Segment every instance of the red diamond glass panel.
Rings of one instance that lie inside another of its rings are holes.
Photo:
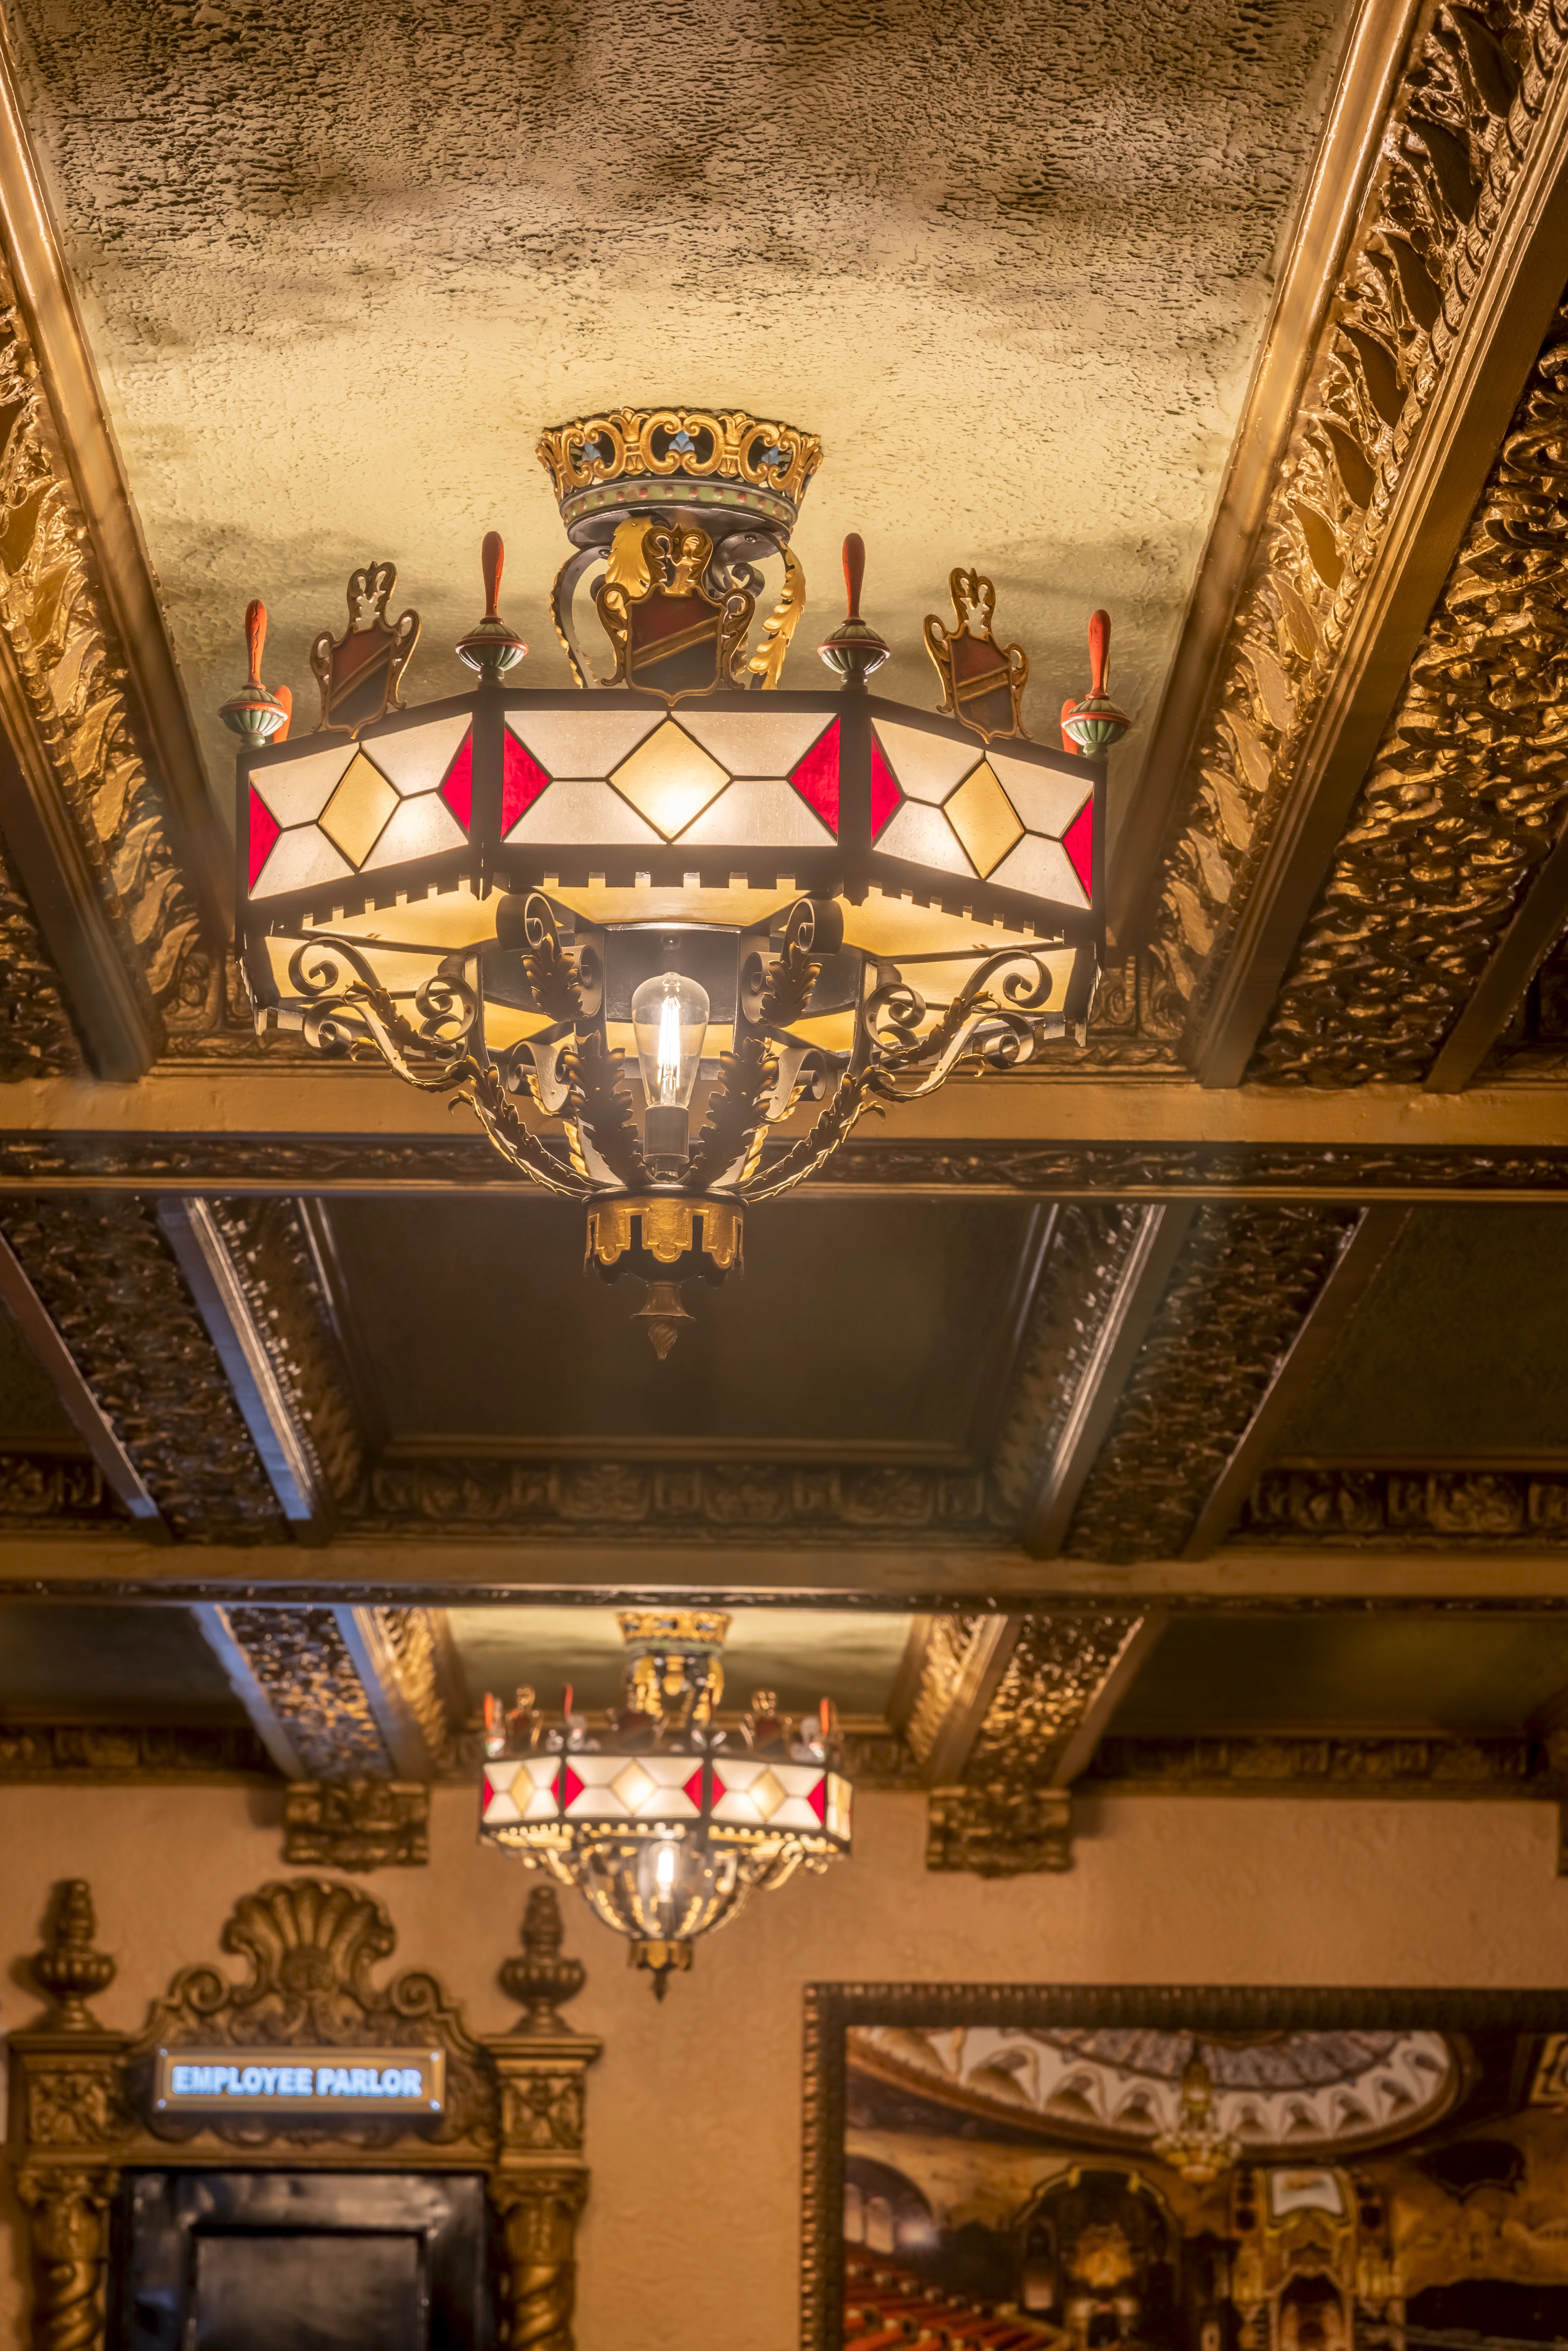
[[[582,1792],[585,1784],[569,1762],[562,1767],[562,1790],[561,1807],[564,1813]]]
[[[551,780],[549,775],[508,729],[504,736],[501,830],[504,837],[521,818]]]
[[[248,886],[254,888],[282,829],[252,787],[249,796]]]
[[[727,1789],[716,1767],[712,1769],[712,1802],[716,1807],[727,1792]]]
[[[465,832],[470,829],[472,810],[472,759],[473,739],[471,732],[464,740],[440,789],[440,796]]]
[[[702,1792],[702,1770],[700,1765],[685,1784],[683,1792],[690,1802],[700,1811]]]
[[[820,1823],[825,1826],[827,1796],[827,1776],[824,1772],[807,1792],[808,1802]]]
[[[815,742],[789,773],[790,785],[838,838],[840,790],[840,722],[836,717],[826,732]]]
[[[873,735],[871,750],[871,831],[873,841],[898,807],[904,796],[883,758],[880,747]]]
[[[1087,800],[1063,837],[1063,846],[1082,885],[1086,898],[1092,897],[1092,799]]]
[[[482,1779],[482,1805],[485,1812],[488,1810],[496,1799],[496,1792],[486,1773]]]

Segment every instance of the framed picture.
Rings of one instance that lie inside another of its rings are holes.
[[[1568,2344],[1568,1992],[832,1985],[809,1988],[807,2003],[804,2288],[805,2351],[888,2351],[915,2343],[963,2351],[1510,2351]]]

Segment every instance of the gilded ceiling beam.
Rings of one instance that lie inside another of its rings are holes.
[[[912,1688],[894,1721],[916,1761],[924,1784],[935,1788],[961,1778],[1010,1658],[1023,1618],[1003,1613],[932,1615],[923,1620],[921,1650]]]
[[[1191,771],[1182,833],[1166,860],[1151,934],[1171,1006],[1184,1008],[1184,1050],[1206,1085],[1235,1086],[1246,1070],[1551,319],[1568,272],[1568,37],[1550,0],[1507,0],[1489,17],[1458,4],[1433,14],[1414,43],[1312,368]]]
[[[1020,1532],[1024,1548],[1037,1558],[1054,1558],[1062,1548],[1084,1489],[1120,1407],[1123,1388],[1140,1353],[1196,1211],[1184,1202],[1134,1209],[1126,1219],[1124,1249],[1080,1372],[1072,1384],[1055,1439],[1024,1512]]]
[[[66,466],[90,554],[93,589],[125,674],[158,782],[159,811],[183,881],[209,944],[222,946],[232,919],[232,878],[222,828],[216,820],[198,743],[164,617],[155,576],[119,457],[96,370],[20,101],[10,43],[0,29],[0,234],[47,410],[49,430]]]
[[[1371,1207],[1329,1238],[1330,1259],[1321,1282],[1292,1333],[1287,1329],[1255,1406],[1207,1494],[1184,1547],[1185,1558],[1204,1558],[1230,1532],[1251,1491],[1284,1443],[1291,1425],[1326,1370],[1333,1353],[1362,1310],[1373,1287],[1408,1224],[1409,1209]]]
[[[291,1531],[307,1542],[329,1540],[341,1509],[361,1488],[364,1449],[344,1365],[300,1205],[289,1199],[230,1201],[173,1196],[159,1204],[159,1222],[181,1267]]]
[[[1124,940],[1145,936],[1152,916],[1167,833],[1179,814],[1193,757],[1220,678],[1228,640],[1267,518],[1277,469],[1297,423],[1301,392],[1367,192],[1413,36],[1427,0],[1361,0],[1326,115],[1288,256],[1279,276],[1223,486],[1134,799],[1113,854],[1109,914],[1113,935]]]

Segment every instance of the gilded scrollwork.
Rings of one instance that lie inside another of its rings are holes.
[[[171,1526],[181,1538],[249,1542],[284,1538],[282,1515],[213,1345],[153,1216],[140,1197],[119,1196],[37,1195],[12,1202],[4,1220],[5,1234],[103,1412]]]
[[[276,1771],[252,1729],[235,1726],[0,1722],[0,1784],[60,1782],[78,1784],[177,1782],[183,1781],[276,1781]]]
[[[285,1608],[234,1604],[224,1611],[226,1630],[244,1654],[247,1667],[289,1745],[310,1778],[327,1781],[391,1780],[391,1759],[335,1609],[327,1605]]]
[[[292,1865],[324,1866],[350,1871],[425,1865],[429,1858],[429,1789],[427,1785],[359,1777],[346,1782],[290,1781],[284,1789],[284,1861]]]
[[[15,1520],[31,1523],[50,1522],[62,1525],[126,1523],[126,1513],[107,1486],[101,1472],[92,1461],[47,1454],[0,1453],[0,1522]]]
[[[977,1628],[987,1620],[976,1613],[937,1614],[931,1619],[920,1661],[919,1676],[903,1729],[904,1740],[915,1760],[924,1764],[934,1750],[961,1686],[967,1656]]]
[[[213,1203],[214,1217],[284,1396],[289,1404],[297,1441],[317,1468],[321,1486],[341,1504],[359,1492],[364,1469],[364,1446],[347,1369],[299,1203],[291,1197],[251,1196],[225,1198]]]
[[[925,1866],[936,1872],[963,1872],[990,1878],[1066,1871],[1071,1867],[1071,1798],[1068,1791],[1021,1784],[1009,1777],[933,1792],[928,1803]]]
[[[1421,1077],[1464,1005],[1558,832],[1568,795],[1568,637],[1563,610],[1568,545],[1568,307],[1558,311],[1412,666],[1408,685],[1385,737],[1283,985],[1250,1074],[1272,1081],[1343,1085]]]
[[[0,625],[42,754],[75,827],[131,991],[142,999],[154,1037],[210,1026],[221,1005],[222,963],[206,942],[152,776],[91,555],[11,280],[0,267]],[[0,920],[22,958],[20,970],[7,960],[5,1007],[0,1007],[0,1042],[17,1048],[6,1077],[79,1065],[21,893],[12,886],[0,900]],[[31,970],[46,980],[41,1002],[32,1010],[6,1008]]]
[[[742,411],[616,409],[544,431],[537,453],[560,499],[580,489],[613,483],[642,475],[738,481],[798,503],[821,458],[821,440],[792,426],[761,421]]]
[[[1431,13],[1415,44],[1384,129],[1381,151],[1307,377],[1295,428],[1275,480],[1251,574],[1239,601],[1216,695],[1193,763],[1190,800],[1165,873],[1153,938],[1169,997],[1201,1019],[1224,951],[1290,790],[1297,757],[1330,688],[1343,643],[1379,557],[1401,472],[1455,350],[1509,200],[1563,64],[1568,31],[1552,0],[1494,0],[1486,7],[1453,3]]]
[[[999,1510],[1015,1524],[1026,1514],[1043,1470],[1051,1458],[1082,1374],[1113,1300],[1137,1229],[1137,1215],[1123,1206],[1077,1201],[1063,1203],[1056,1211],[1046,1262],[1008,1395],[991,1464],[991,1481]]]
[[[106,2283],[111,2208],[118,2185],[118,2173],[103,2165],[69,2168],[41,2164],[26,2166],[16,2179],[18,2198],[28,2215],[33,2272],[32,2339],[37,2351],[102,2351],[106,2326]]]
[[[1337,1260],[1356,1223],[1357,1210],[1298,1205],[1213,1205],[1201,1207],[1124,1389],[1118,1410],[1074,1511],[1064,1548],[1070,1556],[1109,1560],[1178,1556],[1215,1482]]]
[[[1069,1614],[1034,1614],[1025,1619],[971,1753],[966,1776],[971,1785],[1050,1786],[1063,1749],[1143,1620],[1126,1610],[1086,1610]]]
[[[1284,1467],[1270,1470],[1254,1488],[1231,1541],[1239,1545],[1312,1543],[1343,1546],[1493,1548],[1498,1545],[1557,1548],[1568,1542],[1568,1475],[1545,1471],[1511,1471],[1458,1467],[1441,1471],[1392,1468]]]

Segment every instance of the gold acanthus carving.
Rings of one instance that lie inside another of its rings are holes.
[[[106,2334],[106,2286],[110,2212],[118,2185],[118,2172],[101,2165],[74,2168],[41,2167],[23,2168],[16,2180],[17,2196],[28,2215],[33,2275],[32,2340],[36,2351],[101,2351]]]
[[[1329,688],[1345,634],[1380,549],[1402,467],[1454,350],[1507,202],[1563,60],[1566,35],[1552,0],[1500,0],[1487,10],[1456,4],[1435,13],[1414,47],[1385,129],[1380,154],[1305,385],[1297,423],[1278,471],[1250,580],[1241,594],[1209,716],[1199,740],[1181,834],[1168,860],[1154,928],[1157,1011],[1169,1021],[1201,1018],[1218,963],[1291,786],[1296,758]]]
[[[1071,1867],[1071,1799],[1069,1791],[1022,1785],[1009,1778],[933,1792],[928,1804],[925,1866],[935,1872],[972,1874],[990,1878],[1066,1871]]]
[[[1092,1702],[1111,1669],[1141,1623],[1141,1616],[1123,1611],[1082,1611],[1070,1615],[1033,1614],[1026,1617],[972,1751],[966,1776],[972,1786],[1003,1783],[1017,1788],[1050,1786],[1062,1747]]]
[[[251,1542],[285,1538],[283,1516],[204,1326],[152,1213],[135,1195],[55,1195],[14,1201],[5,1218],[5,1232],[117,1436],[175,1532],[183,1539]]]
[[[1111,1561],[1178,1557],[1228,1457],[1258,1407],[1356,1224],[1355,1208],[1247,1203],[1201,1207],[1123,1391],[1117,1412],[1081,1496],[1063,1547],[1070,1556]]]
[[[296,1439],[316,1468],[321,1488],[341,1504],[357,1495],[362,1482],[365,1449],[348,1374],[298,1199],[246,1196],[214,1201],[213,1215],[294,1421]]]
[[[336,1610],[329,1606],[277,1607],[235,1604],[225,1610],[225,1622],[289,1744],[311,1779],[337,1782],[392,1778],[392,1764],[373,1711],[341,1630]]]
[[[221,1009],[222,963],[207,946],[147,765],[87,540],[10,279],[0,268],[0,628],[29,705],[33,726],[99,891],[120,959],[155,1028],[174,1030],[208,1028]]]
[[[991,1466],[990,1479],[997,1514],[1013,1526],[1026,1516],[1041,1474],[1054,1455],[1057,1442],[1138,1228],[1136,1212],[1124,1207],[1072,1200],[1056,1208],[1042,1274],[1005,1404]]]
[[[1253,1489],[1233,1541],[1252,1547],[1263,1543],[1406,1548],[1515,1545],[1534,1550],[1568,1545],[1568,1474],[1456,1468],[1435,1472],[1422,1469],[1283,1466],[1269,1472]]]
[[[921,1661],[919,1679],[904,1729],[904,1740],[917,1761],[924,1764],[932,1753],[961,1688],[967,1653],[975,1634],[985,1619],[975,1614],[936,1615],[931,1619]]]
[[[1271,1081],[1343,1085],[1422,1077],[1475,986],[1539,865],[1552,849],[1568,798],[1568,635],[1563,614],[1568,554],[1568,307],[1556,316],[1411,669],[1409,684],[1381,746],[1289,972],[1249,1074]]]
[[[429,1787],[425,1783],[361,1778],[346,1782],[291,1781],[284,1791],[284,1861],[290,1864],[357,1871],[393,1866],[419,1866],[429,1862]]]

